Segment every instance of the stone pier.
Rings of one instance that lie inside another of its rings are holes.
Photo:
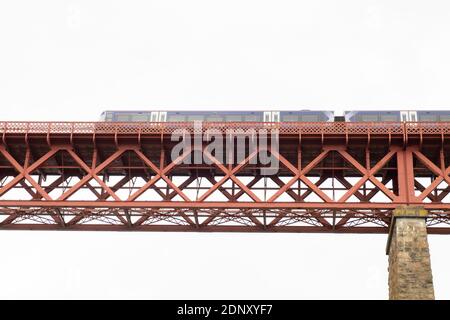
[[[386,251],[389,256],[389,299],[394,300],[429,300],[434,299],[434,292],[426,225],[427,211],[420,207],[405,207],[394,210]]]

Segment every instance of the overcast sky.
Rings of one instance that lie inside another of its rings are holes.
[[[103,109],[204,108],[209,110],[229,108],[268,109],[440,109],[450,106],[450,1],[370,1],[366,0],[256,1],[173,0],[149,1],[30,1],[0,1],[0,120],[97,120]],[[0,231],[0,272],[2,276],[0,298],[326,298],[387,299],[387,258],[384,254],[386,235],[224,234],[171,233],[105,233]],[[450,236],[430,236],[436,298],[450,299],[449,250]]]

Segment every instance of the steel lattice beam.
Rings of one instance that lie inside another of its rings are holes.
[[[254,123],[209,123],[206,128],[215,128],[225,136],[231,136],[226,129],[267,128],[279,131],[279,150],[257,147],[236,164],[226,164],[206,149],[206,142],[191,147],[172,159],[168,156],[176,144],[170,138],[175,129],[185,128],[191,136],[199,133],[188,123],[141,124],[131,123],[31,123],[0,122],[0,229],[17,230],[74,230],[268,232],[333,232],[384,233],[388,231],[392,210],[402,205],[420,205],[429,211],[428,225],[430,233],[450,233],[450,150],[446,146],[450,130],[450,123],[282,123],[274,124]],[[265,166],[254,159],[262,152],[270,153],[278,161],[280,168],[276,175],[262,176],[259,171]],[[207,163],[193,164],[184,162],[196,152],[204,155]]]

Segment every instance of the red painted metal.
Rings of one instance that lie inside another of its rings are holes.
[[[450,149],[448,143],[450,123],[269,123],[204,123],[200,130],[191,123],[140,123],[68,122],[54,123],[32,122],[0,122],[0,229],[23,230],[63,230],[253,232],[325,232],[386,233],[389,227],[392,210],[402,205],[421,205],[429,211],[428,225],[430,233],[450,233]],[[213,128],[227,137],[241,133],[229,133],[229,129],[276,129],[279,133],[279,150],[271,153],[280,163],[280,171],[274,176],[260,176],[259,171],[264,165],[252,162],[257,152],[268,150],[258,149],[236,165],[223,164],[202,146],[194,146],[171,161],[170,153],[176,143],[171,140],[171,134],[180,128],[193,135]],[[202,152],[212,164],[186,164],[181,161],[196,152]]]

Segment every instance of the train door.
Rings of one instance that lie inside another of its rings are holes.
[[[401,111],[400,115],[401,117],[401,121],[404,122],[418,122],[417,111]]]
[[[409,121],[409,112],[407,111],[402,111],[401,110],[400,115],[401,122],[405,122]]]
[[[264,122],[280,122],[280,112],[274,112],[266,111],[268,112],[264,112]]]
[[[160,112],[159,115],[159,122],[166,122],[167,118],[167,112]]]
[[[152,112],[151,111],[151,115],[150,122],[158,122],[159,118],[159,112],[154,112],[156,111]]]
[[[280,112],[272,112],[272,122],[280,122]]]

